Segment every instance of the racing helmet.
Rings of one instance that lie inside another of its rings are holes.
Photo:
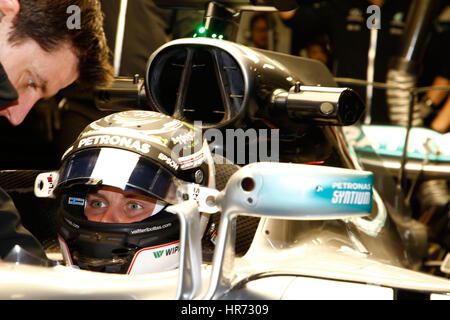
[[[177,215],[165,210],[168,205],[195,198],[195,186],[214,187],[214,165],[208,145],[202,139],[201,130],[189,124],[157,112],[139,110],[120,112],[107,116],[88,125],[63,155],[54,192],[58,202],[58,237],[65,262],[70,266],[94,271],[133,274],[170,270],[178,266],[180,249],[179,238],[179,223]],[[141,221],[129,222],[106,222],[89,220],[85,213],[89,193],[101,187],[113,188],[121,192],[150,198],[156,201],[151,215]]]

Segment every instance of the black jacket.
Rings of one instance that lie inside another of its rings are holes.
[[[45,253],[38,240],[22,226],[20,216],[13,202],[9,196],[4,190],[0,188],[0,258],[4,258],[16,244],[20,246],[31,254],[37,257],[43,258],[45,257]],[[0,65],[0,108],[5,105],[17,99],[18,97],[17,93],[10,82],[1,64]]]

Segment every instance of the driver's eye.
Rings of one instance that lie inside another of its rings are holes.
[[[91,206],[95,208],[102,208],[106,207],[106,205],[103,201],[97,200],[95,200],[90,202],[90,206]]]
[[[142,209],[144,207],[140,204],[135,202],[131,203],[129,203],[128,206],[129,209],[136,210]]]

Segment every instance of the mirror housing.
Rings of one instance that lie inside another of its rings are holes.
[[[319,220],[352,218],[371,215],[372,209],[372,196],[373,176],[371,172],[323,166],[283,163],[268,163],[261,162],[247,165],[235,173],[229,180],[225,188],[216,198],[216,202],[222,211],[213,262],[213,266],[210,285],[205,299],[215,299],[223,295],[230,287],[233,279],[234,251],[233,239],[235,238],[235,229],[232,222],[239,214],[271,218],[301,220]]]

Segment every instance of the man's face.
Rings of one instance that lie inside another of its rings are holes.
[[[316,44],[312,44],[307,47],[308,57],[322,62],[322,63],[327,64],[328,62],[328,58],[325,52],[320,45]]]
[[[126,192],[118,188],[103,186],[88,193],[86,206],[85,209],[85,215],[89,221],[108,223],[131,223],[141,221],[156,213],[156,205],[157,199],[154,199],[144,196]]]
[[[257,19],[254,23],[252,30],[252,39],[255,46],[259,48],[266,49],[267,49],[268,45],[268,29],[266,21],[263,19]]]
[[[36,41],[32,40],[26,40],[18,44],[12,44],[8,40],[12,24],[7,21],[2,21],[0,29],[0,62],[3,66],[7,74],[10,81],[19,95],[19,99],[7,105],[0,108],[0,116],[4,116],[10,121],[12,125],[19,125],[24,119],[33,106],[39,99],[52,97],[61,89],[66,87],[75,81],[79,77],[78,66],[78,59],[72,47],[67,43],[61,45],[55,50],[49,53],[42,49]]]

